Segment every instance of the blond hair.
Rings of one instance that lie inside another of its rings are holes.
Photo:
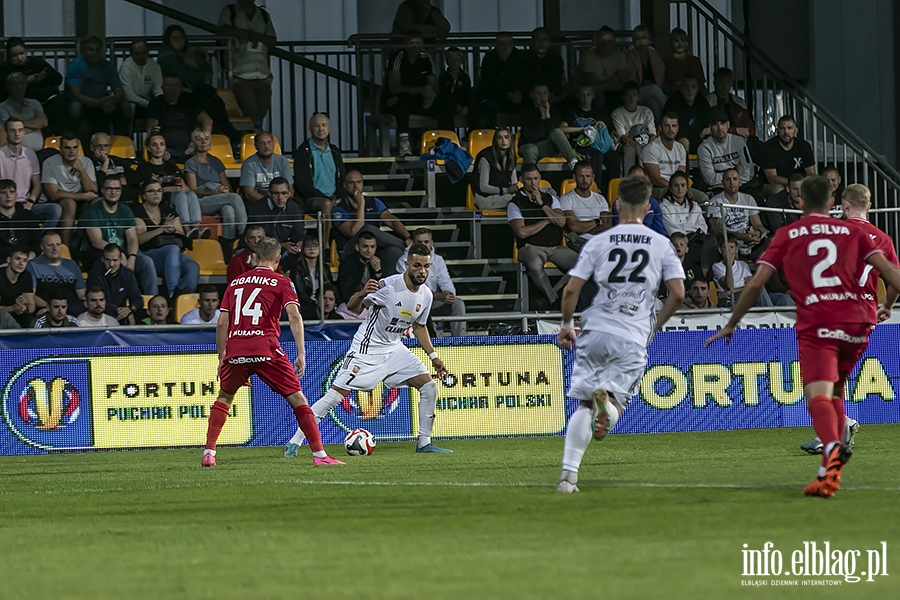
[[[871,194],[869,189],[864,185],[856,183],[847,186],[843,192],[841,198],[842,202],[847,202],[851,207],[864,210],[868,209],[871,202]]]
[[[191,134],[191,139],[194,140],[200,137],[204,137],[211,140],[211,133],[202,128],[196,128]]]
[[[631,208],[638,208],[649,202],[649,199],[652,192],[652,184],[648,177],[637,175],[630,175],[623,179],[618,188],[618,196],[623,205],[627,205]]]
[[[258,262],[273,262],[281,253],[281,245],[277,240],[271,237],[264,237],[257,242],[255,253],[257,257]]]

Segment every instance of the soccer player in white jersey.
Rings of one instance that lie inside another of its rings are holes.
[[[584,245],[577,263],[569,272],[570,278],[563,293],[562,305],[563,321],[558,337],[559,346],[576,352],[569,397],[580,400],[580,404],[569,420],[564,449],[561,475],[556,491],[567,493],[577,492],[578,469],[591,437],[601,441],[615,425],[637,387],[647,362],[647,347],[656,332],[681,305],[684,298],[684,270],[669,240],[642,224],[648,211],[652,184],[645,176],[631,175],[621,182],[616,202],[620,218],[619,225],[597,234]],[[576,341],[573,318],[576,302],[584,284],[592,276],[599,289],[591,305],[582,315],[582,330]],[[666,283],[668,296],[659,314],[655,315],[655,300],[662,281]]]
[[[371,391],[381,382],[392,388],[407,385],[419,391],[417,453],[449,453],[453,451],[435,446],[431,441],[436,406],[437,384],[423,363],[401,341],[403,332],[411,325],[413,334],[429,357],[438,377],[443,378],[448,372],[434,349],[426,325],[432,302],[432,292],[425,284],[431,265],[431,252],[425,245],[415,243],[410,246],[406,263],[407,271],[377,281],[369,280],[364,288],[369,293],[360,301],[347,304],[352,312],[361,312],[361,304],[369,308],[367,319],[361,324],[354,337],[349,351],[328,392],[311,408],[319,421],[352,390]],[[284,456],[288,458],[296,456],[305,434],[299,429],[285,447]]]

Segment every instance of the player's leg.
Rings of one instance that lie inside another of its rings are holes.
[[[420,396],[418,407],[418,425],[416,453],[451,453],[452,450],[435,446],[431,441],[436,410],[437,384],[429,373],[424,373],[411,378],[406,381],[406,385],[418,389]]]
[[[225,423],[236,391],[247,382],[248,376],[244,365],[233,365],[226,362],[222,364],[220,371],[220,387],[217,399],[211,407],[208,425],[206,443],[202,458],[201,465],[205,467],[212,467],[216,465],[216,446],[218,438]]]
[[[313,455],[313,462],[314,466],[329,465],[341,465],[345,463],[327,455],[321,440],[321,436],[317,425],[318,421],[302,392],[298,391],[285,398],[291,406],[298,424],[298,431],[302,432],[308,441]]]
[[[346,396],[351,392],[349,391],[332,385],[323,397],[312,405],[311,410],[316,424]],[[300,447],[307,437],[302,427],[298,427],[295,433],[286,445],[284,452],[284,457],[289,458],[296,457]]]
[[[578,492],[577,484],[578,472],[583,455],[591,440],[593,433],[593,424],[595,412],[595,404],[593,400],[586,401],[582,400],[570,418],[568,423],[564,446],[564,451],[562,463],[562,472],[557,487],[557,492],[569,493]]]

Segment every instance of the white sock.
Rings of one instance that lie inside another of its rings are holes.
[[[399,139],[402,143],[404,141],[408,142],[409,138],[409,134],[407,133],[402,133],[399,135]]]
[[[428,445],[431,441],[431,436],[434,422],[436,407],[437,385],[433,380],[426,384],[419,390],[420,396],[420,400],[418,404],[418,441],[417,446],[422,447]]]
[[[584,453],[592,437],[593,410],[580,404],[569,420],[565,441],[562,465],[564,471],[570,471],[577,473]]]
[[[824,447],[824,454],[827,456],[835,445],[839,444],[837,443],[839,442],[835,441],[830,443]]]
[[[319,421],[342,400],[343,396],[331,387],[326,394],[311,407],[317,422]],[[305,436],[299,427],[289,442],[293,444],[301,445],[305,439]]]
[[[204,449],[203,456],[210,455],[215,456],[216,454],[216,450],[206,449]]]
[[[607,412],[609,415],[610,422],[609,427],[610,432],[614,428],[620,417],[619,411],[615,403],[611,399],[607,403]]]
[[[818,476],[820,477],[824,477],[826,473],[826,469],[824,466],[820,466],[818,470]]]
[[[321,451],[317,451],[312,453],[314,457],[321,458],[327,457],[327,453],[323,450]]]

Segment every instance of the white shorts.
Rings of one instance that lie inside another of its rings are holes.
[[[645,347],[625,338],[604,332],[589,330],[579,333],[575,344],[576,354],[568,397],[583,400],[590,400],[596,390],[602,389],[612,393],[620,404],[626,405],[637,391],[638,385],[644,373],[647,362],[647,352]]]
[[[371,391],[377,387],[379,383],[383,382],[390,388],[398,387],[408,380],[415,377],[429,373],[423,362],[404,346],[400,346],[389,353],[373,355],[360,354],[350,351],[344,361],[333,382],[332,386],[345,390]]]

